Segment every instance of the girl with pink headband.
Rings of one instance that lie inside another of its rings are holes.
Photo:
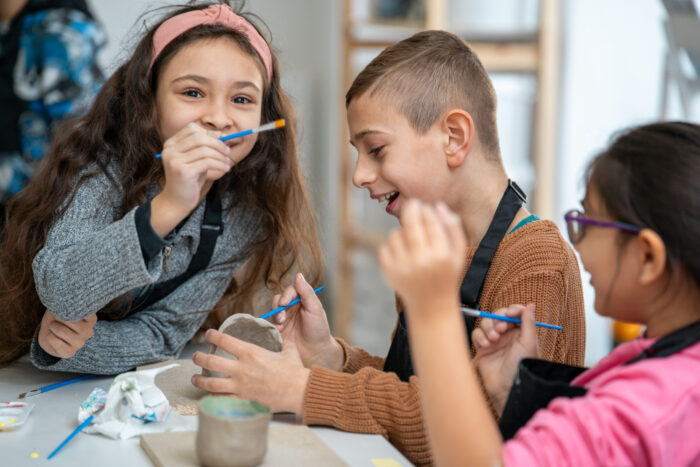
[[[279,293],[290,272],[302,271],[311,281],[318,282],[322,264],[316,228],[298,160],[294,112],[281,86],[277,61],[264,37],[244,14],[234,12],[228,3],[208,3],[175,10],[145,33],[128,60],[107,81],[87,115],[64,129],[53,145],[40,173],[8,206],[9,220],[0,246],[2,319],[0,334],[0,365],[9,363],[28,351],[35,366],[56,371],[116,374],[150,362],[175,358],[201,327],[215,327],[230,314],[240,312],[261,314],[271,308],[259,298]],[[288,122],[284,128],[224,142],[218,138],[282,118]],[[253,296],[262,308],[253,309]]]

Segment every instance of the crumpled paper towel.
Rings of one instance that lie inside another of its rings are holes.
[[[196,431],[196,417],[186,417],[180,415],[171,409],[167,399],[163,393],[155,384],[155,377],[158,373],[179,365],[175,364],[151,369],[124,373],[117,376],[112,383],[104,402],[104,407],[101,411],[95,406],[94,401],[98,395],[91,393],[81,406],[78,415],[78,419],[81,423],[95,412],[94,421],[84,431],[88,433],[99,433],[114,439],[125,439],[147,433],[178,431]]]

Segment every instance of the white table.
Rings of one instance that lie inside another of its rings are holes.
[[[0,466],[35,466],[47,464],[54,466],[76,466],[81,465],[107,467],[151,467],[152,463],[140,447],[138,437],[125,440],[113,440],[100,435],[79,433],[50,460],[46,457],[78,426],[77,415],[79,406],[95,386],[108,391],[113,376],[92,378],[22,400],[36,404],[26,424],[13,430],[0,431]],[[402,466],[411,466],[410,462],[395,448],[380,435],[373,435],[349,433],[325,427],[310,427],[313,432],[351,466],[373,466],[372,459],[394,459]],[[6,368],[0,369],[0,401],[16,401],[21,393],[46,385],[70,379],[79,375],[38,370],[25,358]],[[272,424],[299,423],[298,417],[287,415],[276,415]],[[181,357],[186,358],[193,353],[192,349]],[[38,458],[31,457],[32,453],[38,453]]]

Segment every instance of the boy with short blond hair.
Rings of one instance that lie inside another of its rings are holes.
[[[432,204],[441,201],[460,216],[469,247],[460,292],[463,305],[493,311],[515,303],[535,303],[536,320],[563,326],[563,331],[538,330],[540,357],[577,366],[583,363],[585,343],[584,310],[579,269],[574,253],[553,223],[530,214],[523,205],[525,195],[508,178],[501,159],[496,124],[496,96],[490,80],[480,61],[461,38],[443,31],[423,31],[382,51],[357,77],[345,97],[351,142],[359,151],[353,181],[358,188],[366,188],[372,198],[387,202],[386,212],[399,218],[406,200],[414,198]],[[290,358],[283,372],[278,358],[216,333],[207,336],[232,353],[242,353],[266,383],[287,388],[284,395],[271,395],[261,402],[273,407],[302,414],[305,424],[330,425],[347,431],[382,434],[412,461],[420,465],[432,463],[422,418],[418,382],[413,372],[405,319],[399,302],[397,324],[387,358],[373,356],[330,335],[325,314],[310,285],[299,275],[293,286],[286,289],[277,302],[283,306],[299,295],[301,306],[280,313],[274,318],[291,353],[297,354],[304,367]],[[243,381],[244,369],[229,370],[236,387],[213,386],[200,379],[200,388],[232,391],[244,395],[256,385],[252,380]],[[218,366],[216,358],[194,356],[201,366]],[[465,332],[471,333],[476,322],[465,316]]]

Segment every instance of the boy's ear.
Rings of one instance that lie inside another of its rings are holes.
[[[667,256],[665,246],[658,234],[650,229],[643,229],[638,235],[636,240],[638,244],[641,263],[641,269],[639,279],[641,285],[647,285],[657,280],[662,277],[665,269]]]
[[[474,124],[471,115],[466,111],[459,109],[452,109],[445,114],[443,118],[443,131],[447,138],[444,150],[447,157],[448,167],[453,169],[459,167],[464,161],[470,150],[474,136]]]

